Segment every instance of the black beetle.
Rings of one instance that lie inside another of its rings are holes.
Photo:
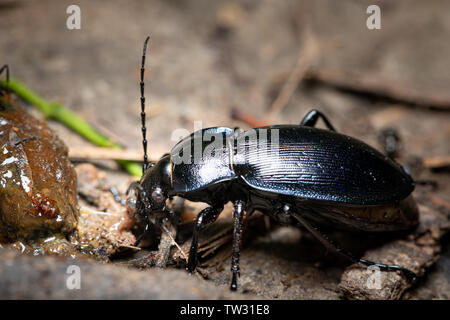
[[[231,289],[236,291],[239,265],[241,230],[243,219],[257,210],[284,224],[300,223],[325,245],[355,262],[377,266],[384,270],[400,270],[410,277],[415,278],[414,272],[399,266],[382,264],[355,258],[337,247],[315,227],[315,223],[340,228],[348,228],[363,231],[394,231],[411,229],[418,225],[418,208],[411,194],[414,189],[414,182],[407,172],[398,164],[363,142],[348,136],[337,133],[326,117],[317,110],[310,111],[298,125],[276,125],[241,131],[223,127],[208,128],[197,131],[177,143],[173,149],[155,164],[148,166],[146,150],[147,146],[145,122],[144,69],[147,38],[144,45],[140,79],[142,128],[144,152],[144,174],[140,181],[131,184],[129,190],[136,190],[137,197],[134,203],[136,212],[148,220],[169,219],[175,216],[166,205],[166,199],[176,196],[211,205],[199,213],[195,221],[187,268],[190,273],[195,270],[197,258],[198,234],[200,229],[216,220],[227,202],[231,201],[234,205],[233,220],[234,224],[232,262],[232,278]],[[325,123],[328,130],[313,128],[320,117]]]

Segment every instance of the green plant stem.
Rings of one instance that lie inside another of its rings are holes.
[[[82,118],[75,113],[61,105],[56,103],[46,101],[30,89],[27,86],[16,79],[11,78],[8,83],[4,80],[0,80],[0,86],[14,93],[24,100],[38,108],[47,118],[57,120],[73,130],[88,140],[98,146],[118,149],[122,149],[122,147],[107,137],[101,134]],[[138,177],[142,176],[142,166],[135,162],[123,160],[116,160],[120,165],[132,175]]]

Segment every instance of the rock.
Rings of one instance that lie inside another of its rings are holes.
[[[21,254],[16,251],[5,249],[0,249],[0,299],[137,299],[248,299],[253,297],[236,294],[229,291],[228,287],[218,287],[199,278],[180,270],[150,269],[144,272],[115,265],[103,265],[86,259],[78,260],[65,259],[47,256],[34,257]],[[75,277],[80,274],[80,289],[76,289],[78,283]]]
[[[65,236],[72,232],[77,223],[78,211],[76,193],[76,176],[73,166],[69,160],[67,147],[45,123],[32,117],[6,93],[0,97],[0,243],[13,242],[21,240],[43,238],[47,236],[60,235]]]

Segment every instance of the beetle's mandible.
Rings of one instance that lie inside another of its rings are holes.
[[[181,140],[172,150],[153,165],[148,165],[145,119],[144,76],[145,53],[149,37],[144,43],[140,80],[142,129],[144,153],[144,173],[140,181],[132,184],[128,190],[135,189],[137,197],[134,202],[135,212],[149,221],[172,218],[173,214],[166,205],[166,200],[176,195],[189,200],[208,203],[209,207],[200,212],[195,221],[187,268],[190,273],[195,270],[197,262],[198,234],[201,229],[216,220],[226,204],[231,201],[234,205],[233,220],[234,226],[231,270],[232,274],[231,289],[236,291],[239,272],[240,241],[243,218],[257,210],[284,224],[301,224],[326,246],[353,261],[368,265],[376,265],[383,270],[397,270],[414,279],[416,274],[406,268],[359,259],[340,249],[318,230],[316,226],[324,224],[338,228],[348,228],[363,231],[392,231],[412,229],[418,225],[418,208],[411,194],[414,189],[414,182],[408,173],[397,163],[368,145],[356,139],[336,132],[329,120],[318,110],[311,110],[298,125],[279,125],[257,128],[246,131],[238,131],[224,127],[202,129]],[[215,149],[205,152],[212,143],[204,136],[212,136],[225,143],[215,144]],[[320,117],[329,130],[318,129],[314,127]],[[200,158],[193,152],[199,144],[202,151]],[[180,161],[181,158],[195,161]]]

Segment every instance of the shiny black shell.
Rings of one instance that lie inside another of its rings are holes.
[[[368,145],[354,138],[328,130],[296,125],[279,125],[252,129],[233,136],[233,129],[220,127],[201,130],[187,137],[178,143],[171,152],[172,157],[184,146],[196,143],[206,149],[211,142],[201,140],[201,133],[221,134],[229,141],[216,149],[222,152],[221,156],[203,157],[199,163],[173,165],[172,175],[173,187],[176,192],[186,192],[198,190],[220,182],[240,178],[249,186],[257,190],[304,199],[343,203],[351,205],[378,205],[392,203],[404,199],[414,190],[413,180],[399,165]],[[249,140],[244,138],[250,136]]]
[[[234,130],[224,127],[213,127],[199,130],[181,140],[172,148],[171,153],[172,167],[171,174],[173,190],[177,193],[184,193],[194,191],[205,188],[211,185],[236,178],[236,176],[230,166],[230,160],[229,148],[227,145],[227,139],[233,135]],[[212,149],[215,141],[218,145]],[[211,157],[207,155],[213,153]]]

